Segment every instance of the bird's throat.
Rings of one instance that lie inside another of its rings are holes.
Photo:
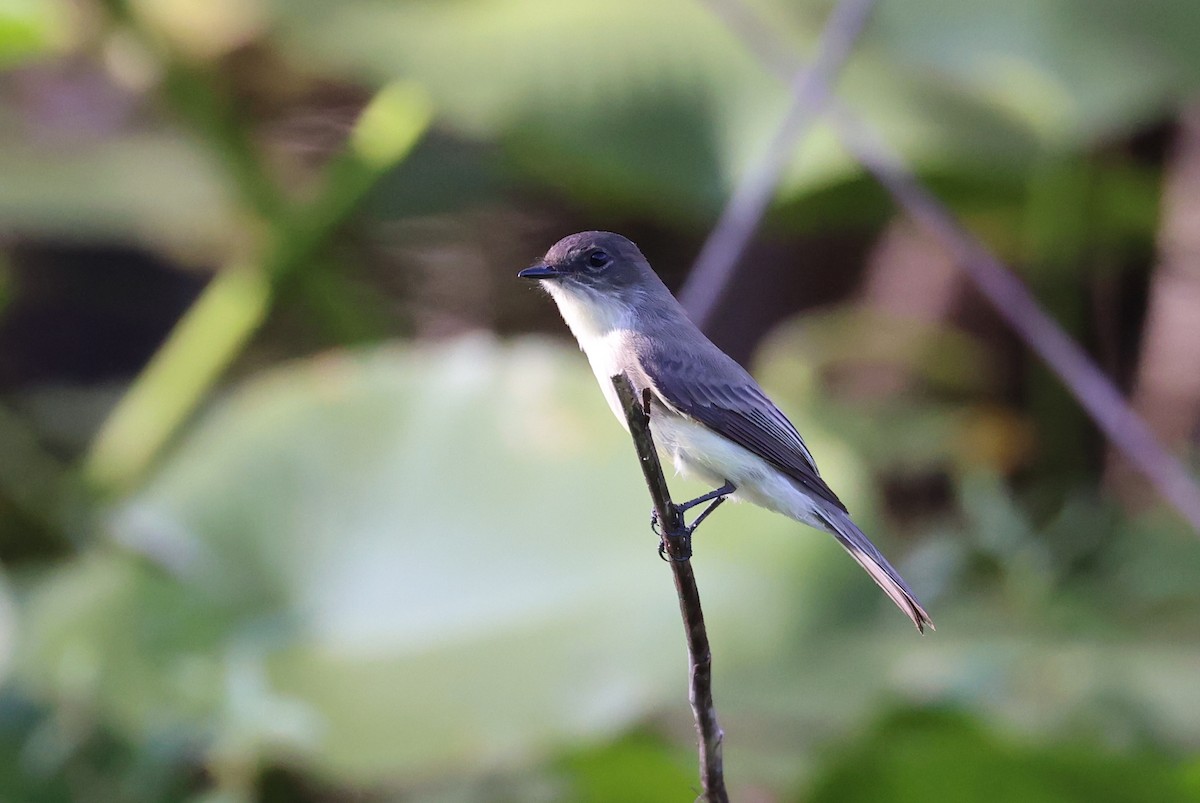
[[[633,317],[632,310],[621,300],[610,295],[593,292],[588,289],[553,281],[544,281],[543,285],[555,301],[562,316],[581,347],[587,350],[590,342],[604,338],[614,331],[632,329]]]

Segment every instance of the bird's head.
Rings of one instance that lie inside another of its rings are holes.
[[[623,290],[641,288],[654,274],[647,261],[635,244],[621,235],[609,232],[590,231],[571,235],[557,242],[538,263],[520,272],[518,277],[539,280],[561,286],[569,291],[595,292],[618,295]]]

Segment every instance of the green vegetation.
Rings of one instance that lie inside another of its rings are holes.
[[[0,801],[687,801],[697,788],[682,635],[672,587],[648,527],[649,504],[628,440],[611,419],[588,368],[546,302],[512,277],[559,236],[586,227],[630,233],[676,287],[741,172],[767,142],[787,102],[786,90],[702,2],[499,0],[0,0],[0,713]],[[722,330],[803,431],[827,478],[920,594],[939,630],[922,639],[830,541],[756,509],[726,505],[696,537],[696,568],[712,638],[728,780],[736,801],[1200,801],[1200,540],[1141,493],[1074,403],[956,280],[921,273],[940,253],[927,245],[884,282],[896,210],[822,126],[796,152],[738,288],[778,308],[726,308]],[[1164,276],[1199,276],[1200,251],[1164,249],[1173,216],[1200,188],[1183,167],[1200,76],[1200,19],[1191,0],[1121,3],[1108,0],[883,1],[839,83],[839,94],[871,121],[962,218],[1021,273],[1055,315],[1134,396],[1152,359],[1168,377],[1195,374],[1195,333],[1163,324],[1175,350],[1156,354],[1142,333]],[[830,5],[762,0],[751,5],[798,52],[809,53]],[[1193,458],[1200,397],[1142,407],[1173,448]],[[1183,272],[1154,266],[1181,252]]]

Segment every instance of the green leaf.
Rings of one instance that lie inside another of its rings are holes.
[[[1182,772],[1162,756],[1150,753],[1120,753],[1087,745],[1066,744],[1017,746],[1003,741],[970,717],[953,711],[915,710],[898,712],[882,720],[871,733],[830,764],[805,799],[812,801],[886,800],[893,803],[939,799],[984,803],[1033,803],[1175,801],[1194,799],[1186,791]]]
[[[461,136],[502,144],[524,173],[594,206],[691,222],[713,218],[736,179],[766,145],[788,105],[787,89],[714,14],[689,0],[534,3],[521,0],[397,4],[380,0],[301,0],[276,6],[276,42],[297,61],[371,84],[400,74],[427,87],[444,122]],[[882,4],[838,81],[838,91],[922,172],[982,177],[990,186],[1006,183],[1055,151],[1089,147],[1158,118],[1200,86],[1200,58],[1183,44],[1200,36],[1191,0],[1158,0],[1142,3],[1025,0],[1001,6],[983,1],[920,0],[909,4]],[[784,202],[851,181],[861,172],[827,127],[819,126],[798,149],[778,194]],[[757,4],[774,31],[803,58],[812,58],[830,3],[777,1]]]
[[[629,803],[651,803],[680,799],[683,790],[698,790],[699,780],[694,765],[694,753],[690,751],[685,755],[649,733],[634,732],[618,740],[593,750],[577,752],[560,762],[571,783],[571,799],[580,803],[602,803],[619,800]]]
[[[174,252],[211,254],[213,248],[232,244],[231,233],[236,231],[233,206],[220,181],[220,168],[188,137],[165,131],[135,133],[70,149],[30,141],[17,122],[0,118],[0,217],[9,228],[27,235],[92,241],[139,242]]]
[[[10,68],[28,60],[51,52],[66,39],[68,10],[55,0],[0,0],[0,69]]]
[[[216,765],[275,760],[311,763],[319,772],[358,783],[522,765],[566,742],[602,739],[664,706],[687,723],[685,648],[673,586],[648,527],[649,502],[630,442],[609,413],[580,355],[533,342],[505,348],[480,338],[438,348],[335,354],[278,371],[239,390],[198,428],[146,488],[112,512],[113,543],[54,573],[33,595],[23,678],[44,694],[67,695],[137,735],[180,729],[211,747]],[[722,668],[759,659],[803,613],[790,605],[789,577],[819,539],[795,539],[793,523],[756,511],[736,511],[706,533],[696,569]],[[758,531],[754,538],[736,537],[749,521]]]

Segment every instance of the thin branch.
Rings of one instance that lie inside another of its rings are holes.
[[[843,145],[859,163],[879,181],[910,216],[942,242],[991,304],[1028,346],[1046,362],[1106,436],[1196,531],[1200,534],[1200,488],[1184,464],[1164,448],[1141,417],[1130,406],[1113,383],[1040,305],[1019,278],[956,220],[953,214],[932,194],[869,124],[836,98],[829,99],[831,122]],[[743,40],[751,53],[763,54],[762,65],[782,80],[788,80],[799,58],[783,59],[785,48],[774,31],[742,4],[729,0],[704,0],[733,33]]]
[[[818,43],[818,54],[812,63],[796,70],[790,86],[791,101],[787,112],[763,154],[743,175],[709,235],[680,293],[680,300],[698,326],[705,327],[732,278],[736,267],[775,194],[779,182],[801,139],[805,137],[830,101],[832,81],[844,64],[875,6],[875,0],[841,0],[831,12]]]
[[[723,733],[719,725],[712,695],[712,659],[699,594],[690,560],[690,534],[685,525],[683,515],[672,501],[649,427],[649,396],[639,400],[625,374],[619,374],[611,379],[622,404],[632,437],[662,531],[664,552],[672,569],[686,635],[690,671],[689,696],[698,736],[700,771],[703,791],[701,800],[717,803],[728,803],[723,773],[722,745]]]

